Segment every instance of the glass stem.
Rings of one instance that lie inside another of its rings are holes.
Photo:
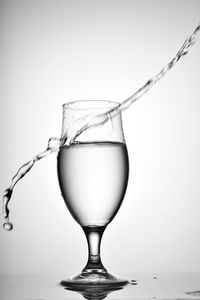
[[[102,236],[106,226],[97,226],[99,227],[91,226],[85,226],[87,227],[83,227],[87,240],[88,244],[88,261],[84,269],[83,268],[83,272],[90,272],[96,270],[96,271],[107,272],[103,265],[101,261],[100,252],[100,245]]]

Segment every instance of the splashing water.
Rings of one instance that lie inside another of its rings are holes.
[[[80,122],[80,127],[69,136],[64,136],[63,138],[67,140],[66,144],[69,145],[83,132],[87,129],[93,126],[101,125],[120,112],[121,112],[127,109],[135,102],[140,98],[156,83],[178,62],[181,57],[185,56],[188,52],[190,47],[195,44],[198,31],[200,31],[200,22],[192,34],[185,40],[182,46],[179,50],[176,55],[160,72],[155,75],[150,79],[140,88],[132,95],[116,107],[102,114],[89,116]],[[83,123],[82,127],[81,123]]]
[[[9,211],[8,204],[10,200],[15,186],[20,179],[21,179],[29,172],[36,162],[54,152],[58,152],[60,147],[64,144],[70,146],[77,137],[86,130],[91,127],[101,125],[117,114],[129,108],[131,104],[132,104],[145,94],[156,83],[178,62],[181,57],[185,56],[188,52],[190,47],[195,44],[198,31],[200,31],[200,23],[194,31],[185,41],[180,49],[175,56],[160,72],[155,75],[150,79],[140,88],[132,95],[116,107],[102,114],[94,115],[89,115],[83,119],[75,120],[71,126],[73,130],[67,137],[64,132],[61,139],[57,138],[49,138],[48,145],[46,150],[36,155],[29,161],[22,166],[17,172],[12,179],[10,187],[4,191],[3,200],[3,216],[5,220],[3,227],[5,230],[9,231],[13,229],[13,224],[9,220]],[[76,123],[76,126],[73,125]]]
[[[13,229],[13,225],[9,220],[9,211],[8,204],[11,198],[13,191],[14,187],[20,179],[21,179],[29,172],[36,162],[54,152],[58,152],[58,150],[60,146],[60,139],[56,138],[50,138],[48,142],[48,145],[46,150],[36,155],[29,161],[22,166],[20,168],[17,172],[12,179],[10,187],[8,188],[4,191],[3,200],[3,216],[6,221],[3,225],[3,228],[8,231],[12,230]]]

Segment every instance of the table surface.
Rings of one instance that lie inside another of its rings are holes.
[[[130,281],[134,280],[138,281],[136,285],[129,284],[122,289],[108,292],[96,289],[76,292],[67,290],[59,285],[60,280],[65,278],[65,276],[57,275],[0,275],[0,300],[52,300],[71,299],[69,300],[78,299],[94,299],[92,300],[101,299],[138,299],[153,300],[157,299],[168,300],[172,299],[177,300],[200,300],[200,273],[165,274],[127,274],[126,278]]]

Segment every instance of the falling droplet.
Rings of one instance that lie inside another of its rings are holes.
[[[3,224],[3,228],[7,231],[11,231],[13,228],[13,224],[10,222],[6,222]]]

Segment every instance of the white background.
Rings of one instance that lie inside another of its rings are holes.
[[[187,36],[191,34],[199,22],[200,0],[179,1],[75,0],[36,1],[2,0],[0,4],[0,137],[1,144],[0,167],[0,191],[2,195],[18,168],[35,154],[45,149],[50,136],[60,136],[62,115],[62,104],[68,101],[84,99],[100,99],[122,101],[126,99],[170,61],[179,49]],[[185,57],[155,86],[141,99],[123,113],[124,129],[130,158],[130,175],[128,188],[121,210],[105,232],[102,243],[102,259],[106,267],[112,272],[119,274],[132,272],[200,272],[200,190],[199,186],[200,168],[200,34],[195,46],[190,49],[190,53]],[[87,257],[87,250],[85,237],[79,226],[71,217],[61,197],[56,175],[56,155],[54,154],[39,163],[16,187],[10,206],[11,212],[10,217],[14,224],[14,230],[8,233],[0,229],[0,273],[60,273],[73,274],[78,272],[84,267]]]

